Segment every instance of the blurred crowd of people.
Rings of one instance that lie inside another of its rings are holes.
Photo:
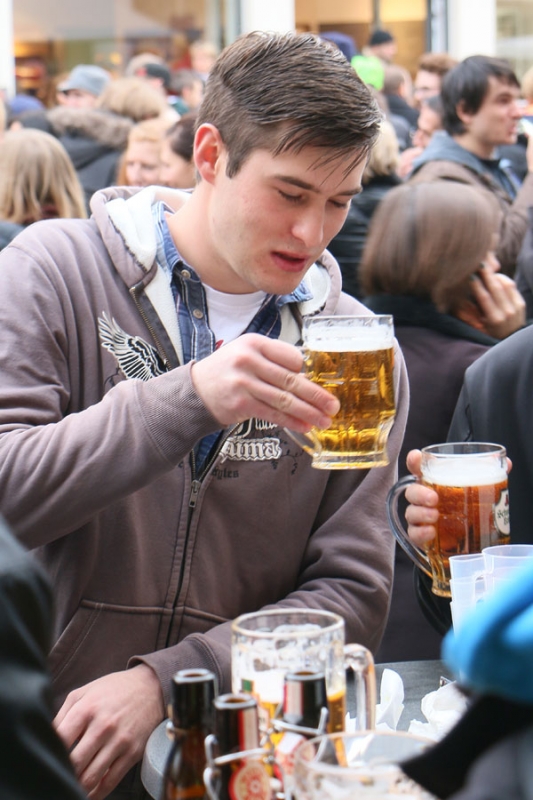
[[[188,190],[194,185],[195,175],[192,159],[192,145],[195,116],[202,99],[205,80],[217,51],[209,42],[197,42],[191,52],[196,68],[171,69],[160,56],[150,53],[141,53],[133,57],[120,77],[115,77],[101,67],[90,64],[79,64],[55,83],[56,88],[49,108],[34,96],[19,94],[4,103],[0,100],[0,137],[5,135],[11,157],[23,162],[31,139],[37,149],[31,166],[37,163],[37,153],[51,165],[52,180],[44,181],[41,173],[32,173],[31,188],[27,183],[31,171],[29,162],[23,171],[13,169],[2,173],[2,191],[12,191],[15,185],[20,195],[38,196],[41,208],[9,208],[4,204],[0,216],[0,246],[5,246],[17,231],[17,226],[53,216],[84,216],[90,213],[89,200],[96,191],[118,184],[132,186],[161,185]],[[86,202],[80,213],[77,208],[56,203],[58,193],[79,194],[80,187]],[[32,135],[15,136],[16,132],[31,129]]]

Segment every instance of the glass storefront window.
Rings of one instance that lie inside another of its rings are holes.
[[[519,78],[523,76],[527,69],[533,65],[533,3],[529,0],[497,0],[497,55],[510,61]]]
[[[116,75],[120,75],[131,57],[141,52],[152,52],[162,57],[174,68],[190,66],[189,45],[199,39],[212,42],[218,51],[236,36],[236,0],[156,0],[92,0],[88,3],[80,3],[75,0],[16,0],[13,4],[13,13],[17,91],[44,95],[49,81],[80,63],[90,63],[100,65]]]

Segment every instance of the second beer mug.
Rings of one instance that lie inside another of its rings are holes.
[[[313,428],[307,435],[288,431],[292,438],[313,457],[312,467],[327,469],[362,468],[384,466],[389,463],[386,448],[388,436],[394,420],[395,408],[393,377],[394,334],[392,317],[388,315],[368,316],[313,317],[305,319],[303,327],[304,370],[308,378],[325,388],[337,397],[342,406],[327,430]]]
[[[323,610],[282,609],[254,612],[240,616],[232,622],[232,687],[234,692],[246,692],[252,694],[258,701],[261,727],[263,734],[268,731],[282,701],[285,674],[306,670],[322,672],[325,676],[329,714],[328,731],[340,731],[344,729],[346,710],[346,669],[350,666],[355,676],[358,722],[360,728],[372,728],[375,722],[375,679],[372,655],[364,646],[356,644],[345,645],[345,624],[341,616]]]
[[[408,476],[399,481],[390,491],[388,499],[388,513],[390,526],[397,541],[417,566],[433,579],[432,592],[438,596],[451,597],[449,557],[457,555],[479,553],[485,548],[495,544],[508,544],[510,535],[506,452],[504,446],[488,443],[465,442],[433,445],[422,449],[421,482],[436,491],[439,496],[438,506],[439,516],[436,536],[427,546],[425,553],[411,542],[400,521],[397,504],[399,495],[410,484],[420,479],[413,476]]]

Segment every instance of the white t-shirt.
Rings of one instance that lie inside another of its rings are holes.
[[[217,348],[230,341],[242,334],[259,310],[266,297],[266,293],[262,291],[245,294],[226,294],[204,284],[206,298],[208,310],[209,326],[215,335]]]

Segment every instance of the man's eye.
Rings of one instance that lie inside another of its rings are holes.
[[[345,201],[346,202],[336,201],[332,200],[331,203],[334,207],[341,209],[346,209],[349,207],[351,200]]]
[[[280,195],[286,200],[290,202],[294,202],[294,203],[299,201],[303,198],[302,197],[301,195],[297,195],[289,194],[281,190],[278,190]]]

